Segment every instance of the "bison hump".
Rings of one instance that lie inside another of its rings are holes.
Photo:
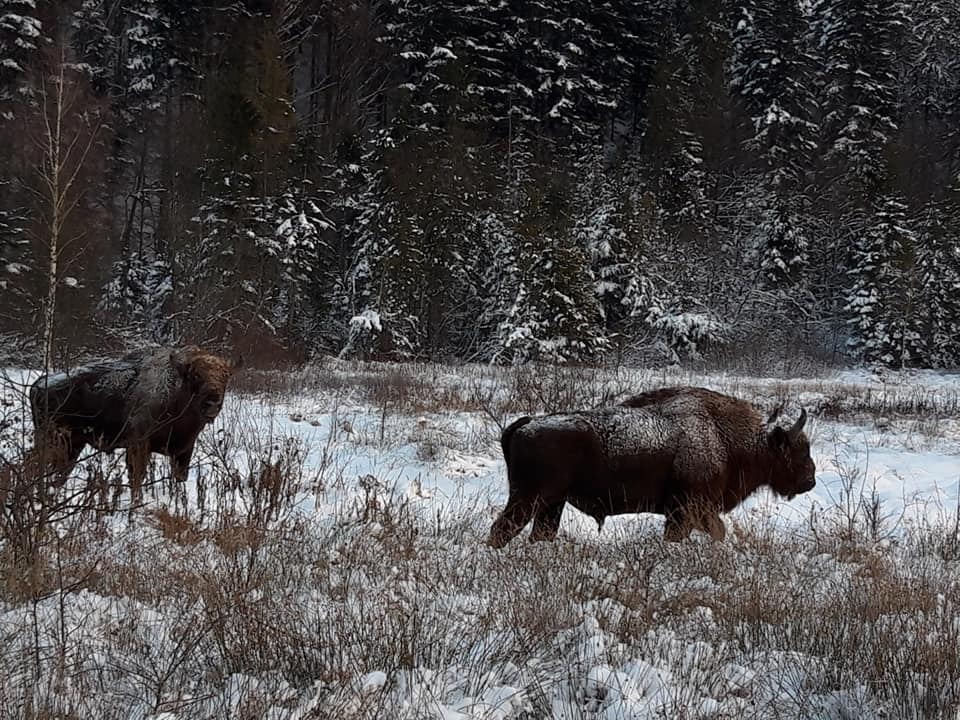
[[[639,408],[631,409],[615,409],[600,416],[597,420],[597,430],[609,457],[617,457],[647,453],[668,448],[674,443],[675,428],[668,420],[658,413]]]
[[[531,423],[526,426],[525,432],[531,434],[538,434],[542,432],[567,431],[575,431],[590,430],[592,426],[587,419],[585,415],[577,413],[558,413],[556,414],[546,415],[535,418]]]
[[[532,437],[543,434],[567,433],[576,434],[589,434],[596,437],[605,454],[610,458],[639,454],[645,454],[671,444],[673,433],[672,424],[660,414],[645,409],[623,408],[614,408],[606,410],[548,415],[537,418],[518,431]]]

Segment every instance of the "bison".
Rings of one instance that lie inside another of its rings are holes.
[[[157,348],[136,351],[118,359],[95,362],[70,371],[43,375],[32,384],[29,395],[36,438],[34,456],[43,472],[57,472],[64,475],[72,469],[85,445],[108,452],[125,447],[127,467],[133,494],[139,497],[151,452],[169,456],[174,480],[185,480],[196,440],[202,429],[216,418],[221,408],[230,378],[239,364],[191,346],[177,349]]]
[[[805,432],[806,412],[789,428],[774,426],[778,411],[765,422],[751,403],[702,388],[672,387],[633,396],[612,408],[519,418],[502,432],[501,443],[507,467],[509,500],[490,530],[488,544],[500,549],[534,519],[530,540],[554,540],[566,502],[595,519],[601,529],[606,516],[626,513],[649,512],[666,516],[664,538],[674,542],[687,537],[694,528],[705,531],[715,540],[723,540],[726,530],[719,513],[728,512],[763,485],[788,499],[815,487],[815,467]]]

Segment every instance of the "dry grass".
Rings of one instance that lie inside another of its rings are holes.
[[[725,543],[664,544],[656,532],[596,540],[565,537],[549,545],[516,542],[500,553],[482,547],[487,525],[475,511],[441,524],[412,510],[405,497],[370,492],[366,506],[347,505],[323,524],[288,515],[264,524],[259,516],[205,523],[160,507],[116,537],[48,558],[50,572],[72,587],[26,603],[6,585],[7,613],[0,632],[10,635],[0,695],[6,702],[0,717],[24,717],[28,701],[51,709],[72,705],[104,717],[124,717],[134,706],[187,718],[225,717],[233,684],[243,679],[240,698],[251,718],[271,709],[300,707],[306,692],[317,709],[304,717],[380,717],[391,708],[388,687],[366,694],[353,684],[368,673],[382,672],[394,682],[422,669],[456,672],[478,694],[506,667],[537,666],[542,673],[521,673],[531,717],[548,717],[560,683],[576,690],[591,663],[616,665],[636,656],[679,675],[719,676],[732,664],[764,668],[771,682],[789,683],[791,674],[768,659],[792,652],[818,671],[809,675],[794,705],[750,687],[709,690],[721,703],[742,694],[754,704],[741,717],[804,717],[804,697],[858,684],[867,686],[871,702],[902,717],[947,717],[960,701],[958,565],[929,552],[931,538],[907,537],[899,547],[862,545],[855,556],[836,557],[832,540],[742,527]],[[606,638],[595,660],[582,655],[591,638]],[[38,627],[11,627],[13,617],[40,616]],[[703,655],[692,661],[684,652],[696,646]]]
[[[402,365],[328,360],[290,372],[247,371],[238,380],[238,390],[293,400],[304,395],[322,397],[337,404],[358,404],[377,407],[385,413],[411,415],[447,412],[475,412],[487,414],[501,423],[517,414],[561,411],[599,406],[615,402],[625,396],[663,386],[683,384],[704,385],[754,401],[768,410],[785,400],[802,403],[824,420],[879,424],[901,421],[925,422],[922,429],[936,433],[939,422],[960,419],[960,392],[952,388],[932,388],[905,380],[862,385],[821,377],[774,378],[762,379],[733,375],[706,375],[682,369],[642,369],[575,366],[524,366],[505,368],[475,365],[449,366],[423,363]]]
[[[634,523],[621,533],[562,535],[554,544],[531,544],[519,539],[499,553],[483,546],[491,516],[481,497],[459,508],[421,502],[377,475],[348,478],[333,447],[319,447],[320,466],[309,463],[303,442],[284,437],[249,416],[227,436],[208,439],[193,502],[158,485],[148,508],[114,511],[98,494],[26,498],[20,511],[37,513],[18,530],[8,522],[0,532],[0,720],[35,718],[332,718],[433,717],[438,703],[469,699],[474,717],[531,720],[568,708],[568,718],[617,718],[611,688],[587,680],[597,667],[625,670],[643,663],[672,679],[667,697],[645,699],[655,717],[695,717],[705,696],[716,702],[712,718],[845,717],[822,709],[839,692],[860,693],[852,704],[862,717],[955,718],[960,700],[960,518],[950,513],[939,523],[899,528],[862,494],[820,516],[810,527],[787,531],[773,523],[732,524],[727,542],[663,543],[659,524]],[[470,411],[496,422],[515,413],[607,403],[617,394],[696,377],[567,368],[541,375],[532,369],[503,370],[329,365],[292,376],[264,375],[257,392],[287,396],[311,392],[338,407],[337,429],[356,404],[402,419],[403,442],[416,442],[428,462],[446,447],[443,432],[421,428],[420,413]],[[850,414],[941,414],[956,400],[875,396],[855,388],[845,396]],[[730,378],[728,390],[760,394],[772,406],[777,395],[824,394],[830,384],[813,380],[774,389]],[[329,505],[322,515],[303,510],[303,500],[316,495]],[[107,465],[108,480],[119,482],[119,467]],[[69,487],[83,493],[83,474]],[[26,546],[17,533],[30,528]]]

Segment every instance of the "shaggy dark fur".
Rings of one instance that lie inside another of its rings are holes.
[[[127,466],[134,495],[139,496],[151,452],[170,456],[173,477],[179,481],[185,480],[196,439],[205,425],[213,421],[220,411],[230,378],[238,365],[192,346],[177,349],[157,348],[135,352],[118,359],[92,363],[69,371],[42,376],[33,383],[29,394],[36,439],[32,462],[40,472],[56,472],[65,475],[75,464],[83,448],[89,445],[106,452],[125,447]]]
[[[566,502],[595,518],[600,526],[609,514],[651,512],[666,515],[665,538],[679,541],[698,528],[720,541],[726,532],[718,513],[729,511],[765,484],[787,499],[815,487],[815,467],[803,427],[807,418],[804,410],[790,429],[772,426],[776,413],[765,423],[754,406],[739,399],[697,387],[665,388],[628,398],[620,406],[598,410],[522,418],[505,428],[500,438],[508,470],[509,496],[507,505],[491,528],[488,544],[500,548],[518,534],[532,518],[531,540],[553,540]]]

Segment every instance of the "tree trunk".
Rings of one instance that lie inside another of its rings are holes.
[[[47,273],[47,290],[44,308],[43,343],[43,368],[48,369],[53,365],[53,352],[55,337],[55,316],[59,263],[59,224],[55,219],[51,226]]]
[[[46,263],[47,288],[43,308],[42,351],[44,368],[52,367],[56,337],[56,312],[59,277],[62,270],[62,252],[71,240],[63,237],[67,219],[80,201],[80,191],[72,191],[99,130],[99,116],[93,127],[86,128],[89,133],[84,142],[80,142],[85,130],[86,118],[75,113],[73,118],[80,121],[72,137],[66,137],[66,126],[77,100],[76,93],[67,98],[65,51],[61,45],[60,55],[53,80],[55,93],[54,105],[51,111],[46,81],[41,85],[43,133],[40,139],[43,156],[38,172],[43,186],[42,198],[49,212],[49,234]]]
[[[47,263],[47,291],[44,305],[43,348],[43,365],[46,370],[52,366],[55,337],[55,321],[60,248],[60,233],[62,220],[63,202],[60,176],[62,168],[61,146],[64,99],[64,64],[62,56],[56,84],[56,107],[53,129],[45,116],[47,132],[46,183],[49,195],[51,213],[50,222],[50,233]],[[46,117],[46,98],[44,92],[44,113]]]

